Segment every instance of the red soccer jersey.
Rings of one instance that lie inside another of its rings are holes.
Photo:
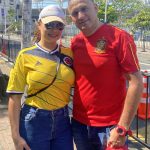
[[[126,94],[126,83],[124,75],[126,73],[130,73],[135,72],[139,70],[139,66],[137,57],[136,52],[136,47],[134,43],[133,38],[126,32],[115,27],[110,25],[104,24],[92,35],[86,38],[82,33],[73,38],[71,46],[74,54],[74,68],[76,76],[75,89],[74,93],[73,108],[73,118],[85,124],[93,126],[106,126],[116,124],[119,120],[123,107]]]

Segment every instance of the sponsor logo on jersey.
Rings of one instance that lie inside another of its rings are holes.
[[[38,61],[37,61],[35,65],[36,66],[42,65],[42,63]]]

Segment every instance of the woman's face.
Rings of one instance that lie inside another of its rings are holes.
[[[58,22],[54,21],[56,22],[52,22],[45,24],[44,24],[40,21],[38,24],[39,32],[40,30],[41,40],[43,41],[51,43],[57,42],[57,40],[59,40],[61,36],[64,26],[62,23],[57,21]]]

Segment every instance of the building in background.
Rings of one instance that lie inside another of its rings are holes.
[[[21,23],[22,15],[22,5],[24,1],[22,0],[0,0],[0,32],[3,32],[5,34],[9,32],[10,28],[14,23],[20,21]],[[63,8],[64,11],[66,15],[66,19],[68,15],[67,8],[68,4],[68,0],[31,0],[32,2],[32,24],[34,29],[34,21],[38,19],[39,13],[42,9],[43,8],[48,5],[58,5]],[[12,13],[12,10],[14,11],[14,15],[11,14],[11,17],[10,16],[10,9]],[[21,32],[22,31],[18,32],[21,33]],[[11,20],[9,19],[11,18]]]
[[[143,0],[145,4],[146,4],[150,5],[150,0]]]
[[[9,11],[12,10],[11,12],[14,12],[14,16],[12,17],[15,17],[10,19],[18,19],[20,6],[20,1],[18,0],[0,0],[0,30],[4,30],[2,31],[6,30],[6,28],[10,25],[10,21],[8,15],[9,17]]]

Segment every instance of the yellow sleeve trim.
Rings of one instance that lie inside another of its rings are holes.
[[[131,44],[129,43],[130,48],[132,56],[133,56],[134,62],[138,70],[140,70],[140,67],[136,61],[135,57]]]

